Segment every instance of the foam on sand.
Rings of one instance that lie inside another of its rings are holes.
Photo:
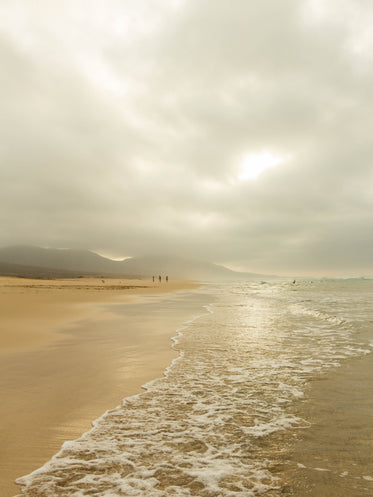
[[[281,482],[275,470],[279,464],[284,447],[309,425],[308,420],[295,414],[295,407],[303,395],[310,381],[341,365],[351,357],[360,357],[367,351],[356,339],[353,329],[347,319],[337,320],[320,319],[319,313],[294,313],[287,300],[267,295],[269,287],[253,298],[252,285],[248,288],[237,286],[227,293],[227,287],[217,287],[213,303],[205,314],[189,321],[174,340],[179,356],[167,370],[165,376],[147,384],[144,393],[125,399],[122,405],[108,412],[94,424],[93,429],[78,440],[66,443],[58,454],[42,468],[18,481],[23,487],[23,495],[31,497],[37,492],[44,497],[71,496],[78,497],[94,493],[104,497],[118,495],[150,497],[180,496],[185,497],[218,495],[224,497],[249,497],[281,490]],[[329,467],[312,465],[314,473],[330,474]],[[297,466],[298,471],[307,469]]]

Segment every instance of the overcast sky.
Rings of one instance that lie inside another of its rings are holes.
[[[169,253],[202,258],[249,271],[284,274],[346,275],[373,274],[373,3],[368,0],[51,0],[0,0],[0,75],[1,101],[0,124],[0,245],[27,244],[55,247],[87,248],[112,256]]]

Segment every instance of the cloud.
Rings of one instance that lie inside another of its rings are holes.
[[[263,272],[335,274],[371,273],[370,234],[372,230],[373,147],[370,135],[373,123],[370,21],[373,17],[373,9],[364,2],[349,1],[324,3],[315,0],[246,2],[162,0],[155,6],[145,1],[69,1],[61,3],[39,0],[37,10],[24,0],[16,3],[4,0],[0,8],[1,102],[0,130],[3,138],[0,150],[1,245],[19,243],[90,248],[126,256],[150,252],[175,252]],[[239,176],[243,157],[260,156],[263,152],[288,159],[274,168],[267,169],[254,181],[232,181]]]

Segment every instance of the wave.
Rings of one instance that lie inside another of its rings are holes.
[[[122,405],[107,412],[93,424],[93,428],[76,441],[66,442],[59,453],[40,469],[16,481],[23,486],[23,495],[31,497],[74,497],[93,496],[190,497],[195,496],[248,497],[280,491],[281,483],[274,470],[283,446],[283,435],[292,438],[296,432],[308,428],[309,422],[294,413],[294,406],[303,399],[307,382],[331,368],[337,367],[347,358],[364,354],[367,349],[355,341],[345,320],[308,308],[302,303],[289,303],[286,298],[258,297],[247,287],[235,286],[230,289],[217,287],[214,303],[204,307],[206,312],[195,317],[178,330],[172,342],[179,355],[166,370],[163,377],[146,384],[142,393],[124,400]]]

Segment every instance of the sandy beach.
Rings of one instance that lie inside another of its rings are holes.
[[[180,315],[170,315],[141,312],[141,301],[153,298],[161,311],[162,301],[178,291],[196,288],[196,283],[184,281],[154,282],[150,280],[137,280],[84,278],[64,280],[40,280],[0,277],[0,381],[2,400],[0,407],[0,487],[2,497],[11,497],[19,492],[19,488],[13,483],[15,479],[37,468],[58,451],[63,441],[76,438],[91,427],[91,422],[108,409],[117,406],[123,398],[141,391],[141,385],[159,376],[176,355],[171,346],[171,339],[180,323]],[[137,307],[124,316],[117,313],[115,303],[127,303]]]

